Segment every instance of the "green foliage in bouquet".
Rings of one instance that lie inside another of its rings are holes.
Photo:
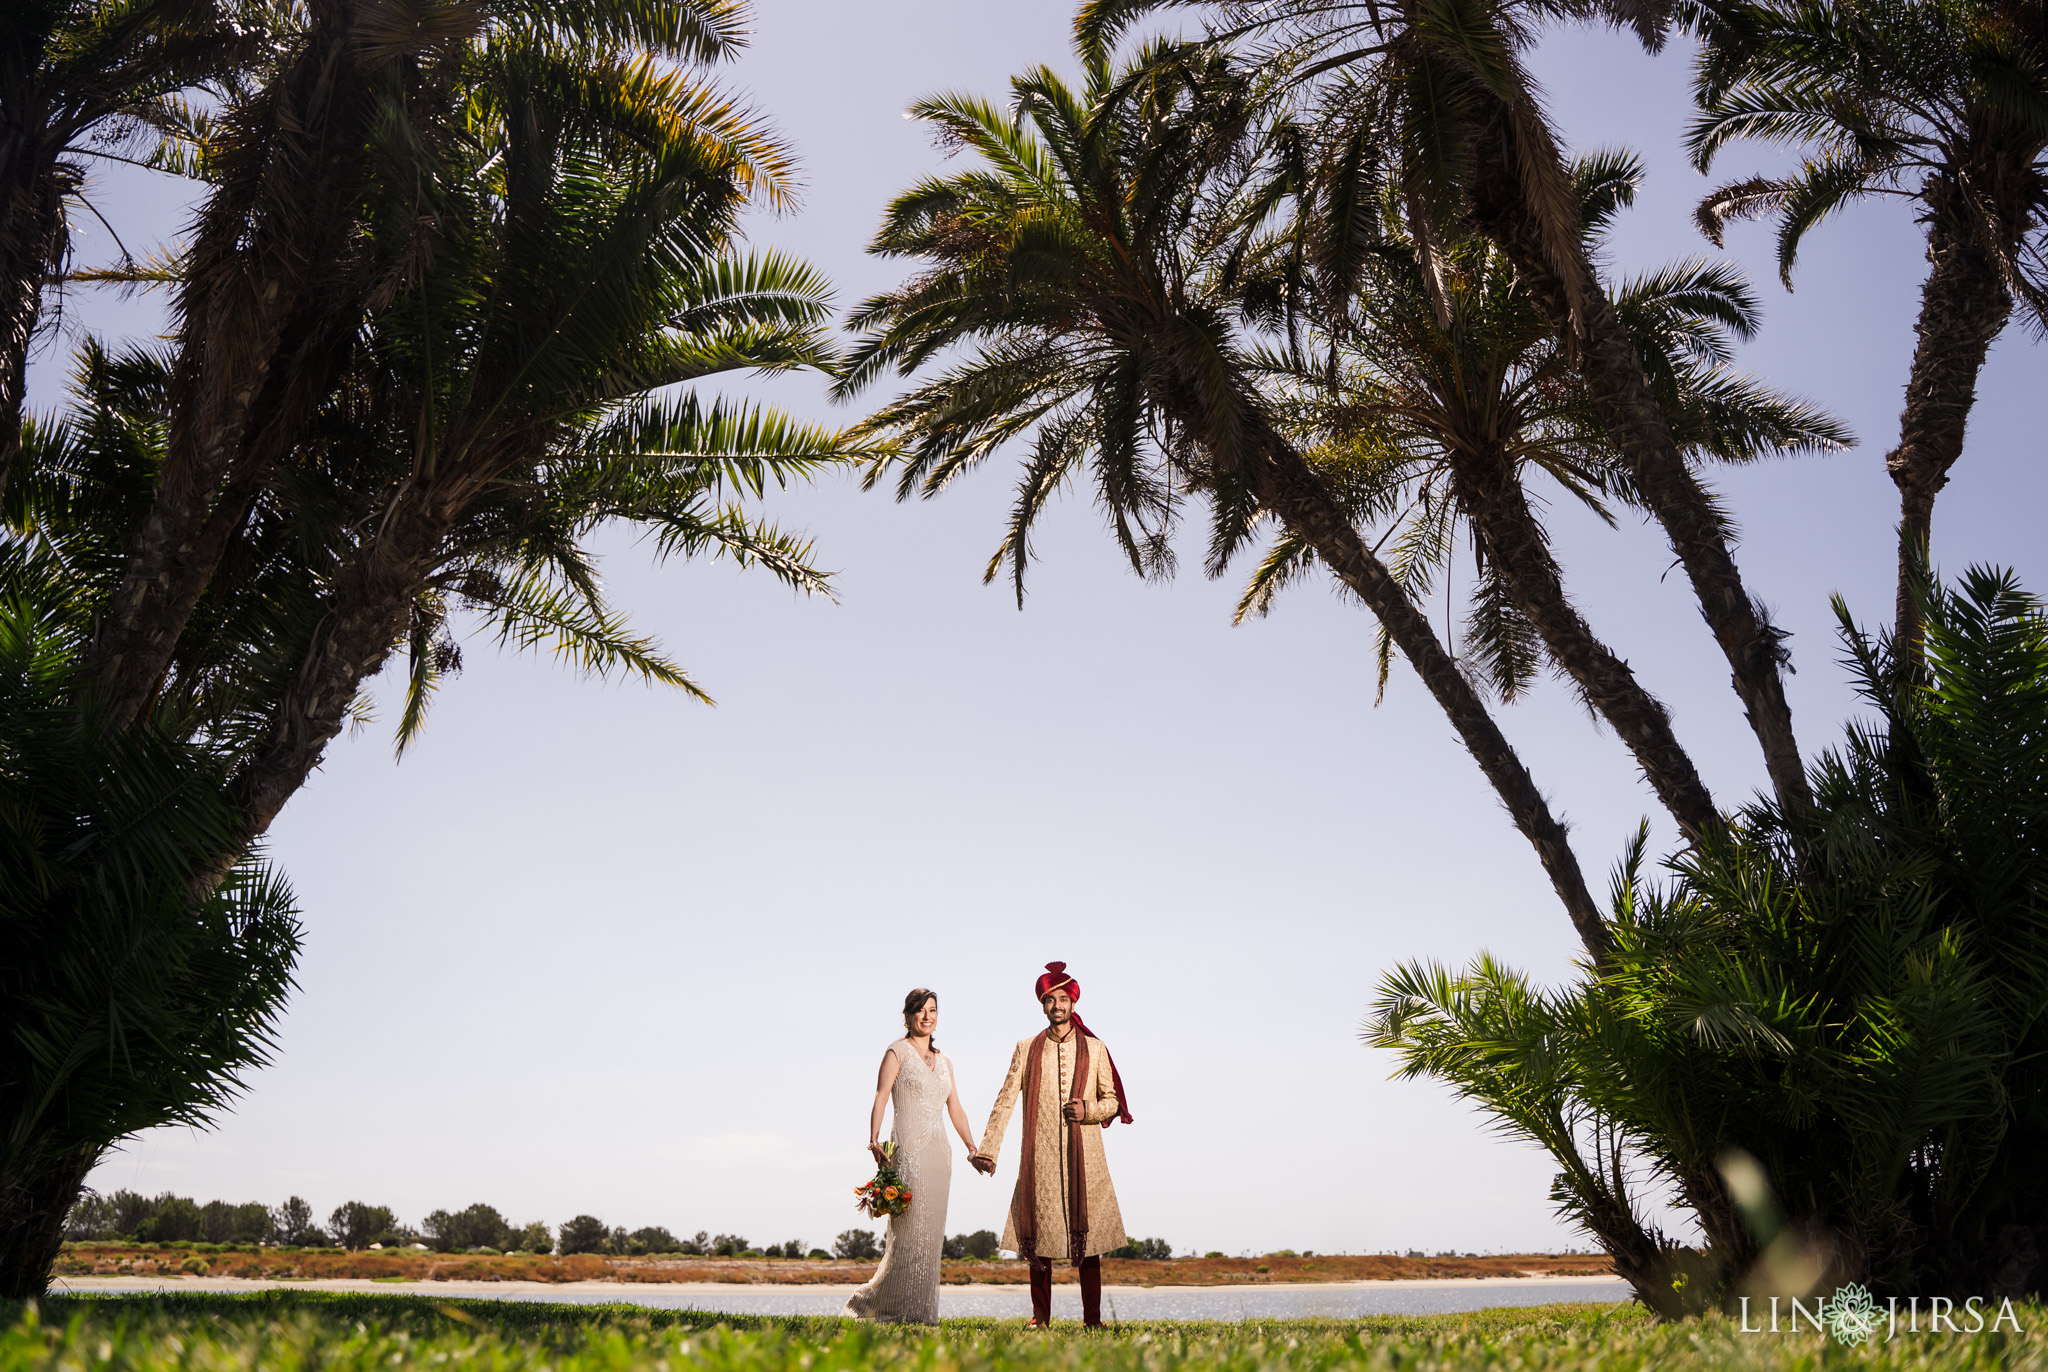
[[[880,1167],[872,1180],[855,1188],[856,1208],[874,1218],[893,1216],[907,1210],[913,1198],[911,1190],[903,1183],[893,1164],[895,1145],[892,1140],[881,1145],[888,1160]]]

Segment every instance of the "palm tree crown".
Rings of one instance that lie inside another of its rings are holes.
[[[2042,257],[2048,220],[2048,13],[2038,0],[1747,0],[1704,7],[1696,92],[1701,111],[1687,138],[1702,171],[1731,141],[1753,138],[1805,149],[1804,163],[1788,176],[1748,178],[1717,189],[1704,200],[1696,217],[1717,244],[1728,220],[1775,217],[1780,273],[1787,286],[1803,239],[1821,221],[1859,199],[1892,196],[1916,202],[1929,260],[1898,443],[1886,466],[1901,496],[1895,634],[1908,656],[1917,637],[1920,566],[1927,557],[1935,499],[1962,453],[1978,377],[1990,346],[2019,302],[2036,328],[2048,327],[2048,261]]]
[[[853,320],[860,332],[839,392],[849,395],[892,365],[907,374],[958,346],[967,356],[939,363],[939,375],[880,407],[861,427],[899,446],[869,479],[896,467],[898,495],[935,493],[1013,438],[1030,445],[1007,533],[986,569],[991,580],[1007,565],[1021,596],[1033,524],[1056,489],[1087,472],[1125,556],[1145,576],[1171,570],[1171,533],[1189,494],[1206,498],[1210,514],[1206,568],[1217,574],[1268,518],[1300,537],[1371,608],[1437,700],[1529,839],[1590,949],[1601,936],[1565,835],[1481,701],[1402,588],[1362,541],[1352,516],[1287,437],[1257,383],[1251,352],[1236,330],[1243,306],[1225,270],[1243,216],[1238,193],[1260,181],[1258,145],[1245,116],[1255,105],[1256,79],[1211,49],[1154,42],[1121,69],[1084,48],[1085,85],[1077,92],[1042,68],[1013,82],[1013,112],[959,95],[926,100],[914,111],[982,159],[976,169],[919,183],[890,205],[873,251],[917,259],[924,269],[901,288],[863,303]]]

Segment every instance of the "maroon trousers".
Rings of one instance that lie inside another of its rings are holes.
[[[1079,1259],[1076,1264],[1082,1300],[1084,1326],[1101,1326],[1101,1261],[1098,1254]],[[1051,1323],[1052,1305],[1052,1259],[1033,1256],[1029,1260],[1029,1280],[1034,1323],[1042,1326]]]

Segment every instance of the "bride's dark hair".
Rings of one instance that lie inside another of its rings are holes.
[[[913,1019],[923,1009],[927,1002],[936,1002],[937,994],[928,988],[919,987],[909,992],[905,999],[903,1009],[903,1018],[907,1034],[914,1028]],[[937,1052],[935,1037],[929,1044],[932,1051]]]

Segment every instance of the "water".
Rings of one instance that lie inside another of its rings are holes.
[[[1104,1319],[1225,1321],[1317,1317],[1345,1319],[1384,1314],[1430,1314],[1564,1302],[1622,1302],[1630,1297],[1626,1284],[1616,1279],[1564,1283],[1353,1286],[1320,1285],[1113,1290],[1104,1293]],[[659,1308],[756,1315],[838,1315],[847,1297],[844,1289],[819,1290],[797,1286],[734,1287],[730,1290],[600,1292],[567,1290],[502,1292],[465,1288],[460,1295],[592,1304],[622,1301]],[[1030,1312],[1028,1288],[1021,1286],[941,1287],[940,1317],[1028,1318]],[[1057,1320],[1080,1319],[1079,1291],[1071,1286],[1054,1287],[1054,1315]]]

